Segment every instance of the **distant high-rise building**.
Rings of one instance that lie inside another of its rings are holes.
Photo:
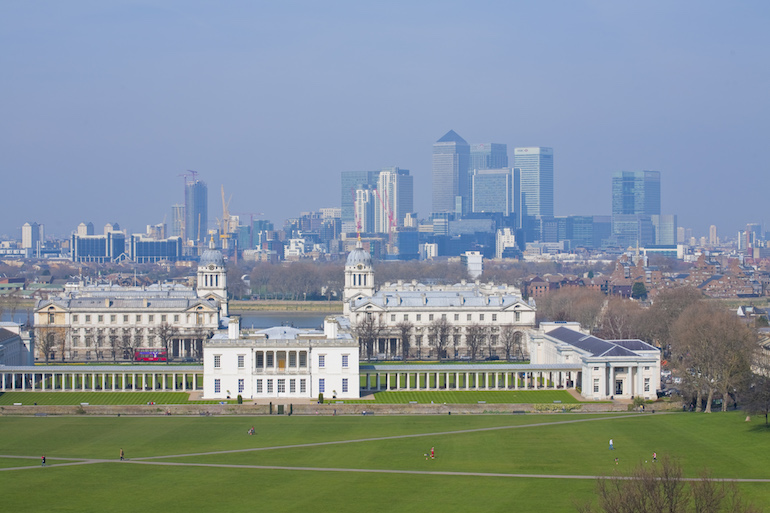
[[[717,229],[716,225],[711,225],[709,229],[709,244],[713,246],[718,245],[719,241],[718,242]]]
[[[508,162],[507,145],[496,143],[479,143],[477,144],[472,144],[470,150],[470,170],[495,169],[508,168]]]
[[[612,216],[613,236],[621,247],[655,244],[654,230],[652,226],[652,216],[661,214],[661,202],[660,173],[656,171],[626,172],[614,172],[612,179]]]
[[[514,212],[514,181],[513,172],[510,168],[494,169],[483,169],[475,168],[472,174],[472,199],[471,212],[476,213],[501,213],[506,216]]]
[[[552,217],[554,213],[554,182],[553,149],[546,147],[522,147],[514,149],[514,167],[520,169],[521,206],[522,216],[539,216]]]
[[[356,223],[356,231],[360,233],[370,233],[374,231],[374,194],[373,190],[366,188],[355,189],[355,198],[354,207]]]
[[[35,222],[31,223],[27,222],[22,227],[22,249],[30,249],[32,254],[39,257],[39,250],[41,245],[45,238],[44,225]]]
[[[94,226],[92,222],[86,223],[79,223],[77,230],[77,234],[80,236],[90,236],[95,234],[94,230]]]
[[[205,242],[207,236],[208,216],[208,193],[206,183],[199,180],[194,180],[185,182],[185,239],[200,242]]]
[[[404,227],[404,219],[407,213],[413,212],[413,179],[408,170],[393,167],[381,170],[378,174],[375,194],[377,197],[374,206],[374,231],[380,233],[390,233],[394,227]]]
[[[356,191],[360,189],[366,189],[370,190],[375,188],[379,171],[343,171],[341,174],[341,211],[342,233],[353,233],[357,231],[357,224],[355,203],[356,197]]]
[[[432,179],[433,185],[432,213],[452,213],[463,214],[468,212],[470,208],[470,146],[465,140],[451,129],[433,145]]]
[[[677,230],[677,244],[686,244],[687,240],[686,230],[685,227],[678,227]]]
[[[182,237],[184,240],[185,216],[185,208],[184,204],[173,204],[172,207],[172,216],[171,237]]]
[[[654,229],[654,241],[655,245],[676,245],[677,223],[677,215],[653,215],[651,218]]]

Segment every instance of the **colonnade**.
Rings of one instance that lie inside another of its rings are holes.
[[[167,367],[145,366],[126,366],[107,368],[103,367],[63,366],[17,366],[0,368],[0,390],[5,391],[141,391],[145,390],[180,391],[203,390],[203,366]]]

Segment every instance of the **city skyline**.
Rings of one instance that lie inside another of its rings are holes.
[[[770,71],[756,64],[767,60],[770,38],[766,30],[770,7],[762,3],[662,2],[628,5],[605,2],[556,2],[551,5],[494,3],[495,17],[469,3],[425,4],[392,3],[386,6],[333,4],[268,5],[167,2],[160,6],[126,1],[102,4],[76,1],[39,7],[14,1],[0,4],[0,36],[9,51],[2,54],[0,156],[4,190],[12,191],[0,225],[0,234],[18,238],[24,222],[44,224],[47,235],[66,236],[82,221],[117,221],[131,233],[162,221],[174,203],[180,203],[178,174],[194,168],[208,184],[234,192],[231,212],[262,212],[277,224],[299,213],[337,204],[340,171],[402,166],[414,177],[414,210],[425,219],[431,212],[431,144],[450,128],[472,141],[493,141],[513,147],[548,146],[559,154],[554,177],[554,215],[605,215],[611,212],[610,178],[616,171],[654,169],[663,173],[662,211],[679,215],[678,224],[705,236],[712,224],[727,238],[748,223],[764,223],[763,191],[770,180],[762,150],[770,101],[764,91]],[[472,71],[478,68],[491,70],[483,81]],[[210,216],[219,209],[212,195]]]

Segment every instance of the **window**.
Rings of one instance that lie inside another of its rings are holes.
[[[100,314],[99,316],[98,314],[97,321],[99,323],[103,323],[104,321],[104,316]]]
[[[454,314],[454,321],[459,321],[459,314]]]
[[[593,381],[593,392],[595,393],[599,393],[599,381],[601,381],[597,378],[596,377]]]
[[[221,380],[219,379],[215,379],[214,382],[214,392],[217,394],[221,393]]]
[[[343,378],[342,381],[342,391],[343,393],[347,393],[348,391],[348,380],[347,378]]]
[[[518,311],[514,313],[515,318],[515,322],[520,322],[521,320],[521,312],[518,312]]]
[[[267,352],[266,365],[266,367],[271,368],[274,366],[274,353],[272,352]]]
[[[269,380],[267,380],[267,393],[271,394],[272,392],[273,394],[273,380],[271,379]]]
[[[245,356],[243,355],[238,355],[237,362],[238,360],[238,368],[241,369],[245,367]]]
[[[649,392],[650,390],[650,378],[644,378],[644,390],[645,392]]]
[[[239,394],[243,392],[244,390],[244,379],[239,379],[238,382],[238,392]]]
[[[433,321],[434,319],[434,314],[429,314],[429,321]]]
[[[260,351],[256,353],[256,363],[255,367],[258,368],[263,368],[264,366],[264,353]]]
[[[149,323],[153,323],[154,321],[154,315],[148,315],[148,321]]]
[[[319,355],[319,368],[324,368],[325,366],[325,355]]]
[[[319,393],[325,393],[325,380],[324,378],[320,378],[319,381]]]
[[[292,379],[290,380],[289,389],[290,393],[296,393],[296,379]]]
[[[492,321],[497,321],[497,314],[492,314]]]
[[[90,323],[91,321],[91,316],[89,315],[85,315],[85,321],[86,323]]]
[[[257,379],[256,382],[256,393],[259,394],[263,393],[263,380],[261,379]]]
[[[408,314],[404,314],[403,319],[404,321],[408,321],[409,319],[409,318]]]
[[[221,366],[221,355],[214,355],[214,368],[220,368]]]
[[[280,393],[284,393],[286,392],[286,388],[285,379],[278,379],[277,382],[277,391],[280,395]]]
[[[110,323],[116,323],[117,319],[117,316],[115,314],[111,314],[110,317]]]
[[[72,319],[73,323],[77,323],[78,321],[78,315],[76,314],[75,313],[72,317]]]
[[[472,321],[472,314],[467,314],[467,319],[465,320],[469,321]]]
[[[300,393],[306,393],[306,379],[300,379]]]
[[[307,367],[307,352],[303,351],[299,353],[299,366],[302,367]]]
[[[416,314],[416,321],[419,321],[417,322],[421,321],[421,314]]]
[[[342,356],[342,366],[343,368],[347,368],[348,367],[349,359],[349,355],[345,354],[343,355]]]
[[[177,314],[175,314],[173,318],[173,321],[176,323],[180,322],[179,321],[179,315]]]
[[[395,314],[391,314],[391,321],[395,322],[396,320],[396,316]]]
[[[135,322],[137,323],[141,323],[142,321],[142,316],[140,315],[136,315],[135,318]]]
[[[483,321],[485,320],[485,316],[484,314],[480,314],[479,317],[479,321]]]
[[[649,366],[645,366],[644,369],[644,371],[649,371],[650,369],[650,367]]]
[[[129,315],[123,315],[123,323],[128,323],[129,321]]]
[[[161,322],[167,322],[167,316],[168,315],[165,314],[161,315]]]

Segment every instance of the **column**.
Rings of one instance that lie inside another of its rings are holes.
[[[177,389],[177,377],[176,373],[172,373],[173,385],[173,391],[176,391]]]

